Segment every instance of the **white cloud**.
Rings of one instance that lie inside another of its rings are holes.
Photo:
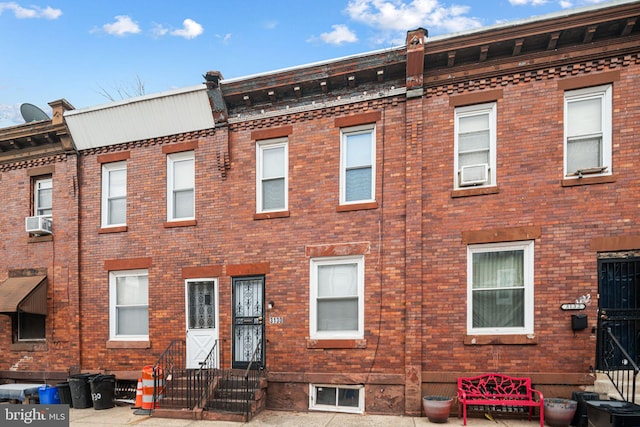
[[[227,33],[222,35],[220,34],[216,34],[214,38],[221,39],[223,44],[226,45],[228,45],[232,37],[232,35],[231,33]]]
[[[54,9],[48,6],[46,8],[41,10],[41,16],[47,19],[56,19],[62,15],[62,11],[59,9]]]
[[[13,12],[15,17],[19,19],[42,18],[52,20],[59,18],[62,14],[62,10],[52,8],[48,6],[44,9],[36,6],[32,6],[28,8],[23,7],[14,2],[0,2],[0,16],[5,9]]]
[[[154,24],[151,30],[151,33],[154,38],[158,38],[163,36],[167,34],[169,30],[162,25],[160,24],[154,23]]]
[[[548,3],[548,0],[509,0],[509,4],[516,6],[539,6]]]
[[[351,19],[367,25],[376,30],[377,43],[380,44],[392,41],[396,44],[403,44],[406,31],[422,27],[437,33],[443,33],[456,32],[482,26],[481,20],[467,15],[471,9],[467,6],[446,6],[438,0],[413,0],[409,2],[398,0],[350,0],[345,11]]]
[[[272,20],[270,21],[268,21],[264,22],[263,27],[264,28],[268,30],[272,30],[276,28],[278,25],[278,21]]]
[[[21,115],[20,110],[20,104],[9,105],[11,104],[0,104],[0,128],[12,126],[24,123],[24,120]]]
[[[104,24],[102,28],[107,34],[119,36],[124,36],[128,34],[136,34],[141,32],[141,30],[137,23],[130,18],[129,16],[125,15],[119,15],[115,16],[116,22],[108,24]]]
[[[319,38],[324,42],[330,44],[336,45],[340,45],[344,43],[351,43],[359,41],[356,34],[349,29],[346,25],[338,24],[340,25],[332,25],[333,30],[330,32],[322,33]]]
[[[181,29],[175,30],[171,32],[171,35],[182,37],[186,39],[192,39],[200,35],[204,32],[202,25],[191,19],[188,18],[183,21],[183,28]]]
[[[590,5],[594,4],[601,3],[608,0],[558,0],[558,5],[563,9],[572,8],[580,6]],[[549,0],[508,0],[512,5],[519,6],[536,6],[543,5],[549,2]]]

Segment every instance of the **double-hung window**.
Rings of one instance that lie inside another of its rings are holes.
[[[195,219],[195,181],[194,152],[191,151],[176,153],[167,155],[167,217],[168,221],[174,221]]]
[[[46,178],[38,178],[34,180],[34,215],[39,216],[52,217],[52,180],[51,176]]]
[[[125,160],[120,162],[108,163],[102,165],[102,227],[109,227],[126,225],[127,180],[127,172]]]
[[[113,271],[109,273],[110,288],[110,338],[118,340],[148,340],[148,270],[138,270]]]
[[[261,141],[257,142],[257,157],[256,161],[257,167],[257,212],[261,213],[265,212],[286,211],[288,204],[288,169],[287,138]]]
[[[364,335],[364,260],[362,256],[346,257],[315,258],[311,259],[310,296],[310,339],[362,339]]]
[[[375,124],[341,129],[340,204],[349,204],[375,201]]]
[[[454,188],[459,188],[471,186],[496,186],[496,102],[455,108],[454,137],[454,145],[455,149],[454,166],[455,173]]]
[[[586,174],[611,174],[612,128],[612,104],[611,85],[605,85],[577,90],[566,91],[564,98],[564,140],[565,176],[578,178]]]
[[[468,264],[467,269],[468,291],[468,306],[467,321],[469,334],[533,334],[534,280],[533,273],[534,252],[533,241],[492,244],[468,245]]]

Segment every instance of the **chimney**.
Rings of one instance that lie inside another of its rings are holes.
[[[228,115],[227,109],[220,85],[220,82],[223,78],[221,72],[217,71],[208,71],[204,76],[206,83],[208,95],[214,121],[217,124],[227,123]]]
[[[406,46],[407,52],[406,79],[407,97],[418,96],[422,96],[423,92],[424,54],[425,56],[425,40],[428,34],[427,30],[419,27],[418,29],[407,32],[407,37]]]

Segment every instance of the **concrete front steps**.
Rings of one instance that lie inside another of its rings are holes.
[[[596,379],[593,387],[593,391],[599,394],[601,400],[618,400],[622,401],[625,400],[616,389],[612,382],[609,378],[605,373],[597,372],[596,375]],[[640,403],[640,374],[636,380],[636,386],[635,403]],[[625,389],[627,387],[625,384]]]

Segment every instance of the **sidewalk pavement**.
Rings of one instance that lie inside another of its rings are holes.
[[[134,409],[129,406],[117,406],[109,409],[96,410],[92,408],[82,409],[70,408],[70,427],[140,426],[145,427],[236,427],[244,425],[251,426],[320,427],[402,427],[439,426],[446,427],[463,426],[462,418],[450,417],[447,423],[434,424],[425,417],[394,416],[382,415],[364,415],[327,412],[297,412],[264,410],[248,423],[223,421],[191,420],[162,418],[146,415],[136,415]],[[495,422],[482,418],[468,418],[467,427],[536,427],[540,425],[539,419],[535,418],[531,421],[501,417],[496,417]]]

